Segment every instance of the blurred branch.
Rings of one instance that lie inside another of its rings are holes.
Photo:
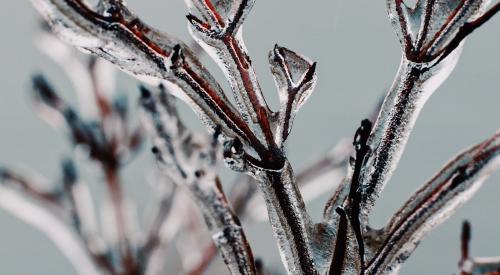
[[[195,202],[204,215],[205,221],[212,235],[213,240],[217,246],[227,266],[232,274],[255,274],[255,268],[253,262],[253,256],[248,242],[238,219],[229,206],[216,172],[217,146],[217,133],[212,140],[197,136],[189,132],[179,119],[173,99],[165,90],[161,89],[157,97],[143,87],[141,103],[146,121],[155,145],[153,152],[157,158],[161,169],[167,177],[177,184],[187,189]]]
[[[40,193],[33,191],[30,186],[25,190],[30,190],[24,196],[20,194],[9,185],[9,181],[15,184],[20,184],[27,187],[32,185],[29,181],[21,177],[5,170],[2,170],[0,180],[2,184],[0,186],[0,206],[14,216],[29,224],[43,233],[54,243],[70,262],[79,274],[84,275],[101,274],[95,264],[92,258],[87,252],[85,244],[80,239],[66,223],[64,217],[64,209],[57,209],[60,211],[55,211],[49,207],[44,207],[37,203],[36,199],[46,204],[47,198],[52,198],[52,195],[47,197],[45,193]],[[61,204],[57,204],[58,208],[61,208]],[[51,204],[55,202],[50,199]]]

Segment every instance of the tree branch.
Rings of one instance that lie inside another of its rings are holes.
[[[266,145],[269,149],[273,149],[273,134],[270,123],[270,119],[271,113],[263,95],[256,75],[244,44],[240,27],[253,5],[254,0],[222,1],[214,5],[211,0],[191,0],[190,6],[195,6],[202,15],[209,23],[203,22],[192,14],[188,15],[188,19],[191,24],[191,32],[194,38],[217,62],[225,74],[230,84],[239,108],[240,112],[248,123],[252,122],[258,124],[260,130],[264,137]]]
[[[451,161],[435,176],[425,185],[415,193],[393,217],[381,234],[385,237],[380,247],[376,248],[373,258],[369,261],[366,271],[369,275],[396,269],[401,262],[408,258],[425,234],[448,217],[475,192],[490,173],[500,168],[500,131],[494,136],[462,153]]]

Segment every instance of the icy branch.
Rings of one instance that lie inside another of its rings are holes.
[[[282,151],[282,144],[290,129],[290,118],[306,97],[302,94],[307,94],[314,85],[314,65],[309,64],[305,59],[287,50],[277,48],[279,56],[273,59],[280,64],[272,66],[277,70],[293,72],[288,81],[293,81],[293,85],[286,86],[296,89],[298,94],[287,100],[289,108],[281,113],[285,117],[282,122],[276,122],[266,103],[243,42],[240,26],[252,6],[253,1],[217,2],[217,6],[213,1],[189,1],[190,6],[195,8],[203,15],[202,20],[192,14],[188,15],[193,36],[217,62],[224,72],[230,83],[242,117],[248,123],[252,122],[259,125],[254,132],[258,141],[235,139],[225,144],[224,156],[227,164],[235,170],[250,173],[257,180],[264,195],[269,215],[280,249],[283,261],[287,263],[288,272],[295,273],[316,274],[308,233],[311,222],[295,182],[292,170]],[[257,152],[259,160],[248,154],[248,149]],[[304,80],[298,80],[294,77],[296,72],[300,73]],[[273,129],[274,123],[280,123],[278,132]],[[294,64],[284,64],[291,59]]]
[[[457,208],[471,197],[488,175],[500,167],[500,132],[489,139],[463,152],[451,161],[435,176],[429,182],[416,192],[394,216],[382,233],[385,237],[369,262],[365,271],[369,274],[385,273],[397,269],[402,262],[407,259],[427,232],[442,222],[454,212]]]
[[[363,213],[363,219],[366,219],[374,204],[390,178],[398,163],[420,111],[427,100],[449,75],[453,71],[461,52],[460,42],[465,38],[464,31],[471,30],[471,26],[481,25],[472,21],[477,20],[483,23],[490,18],[498,11],[498,4],[492,7],[489,11],[485,12],[487,1],[476,0],[466,1],[445,1],[446,3],[430,0],[417,2],[415,8],[410,8],[401,0],[388,0],[388,13],[402,44],[403,54],[400,68],[392,86],[385,100],[380,114],[375,124],[369,144],[373,151],[369,157],[365,168],[362,172],[362,180],[364,192]]]
[[[500,10],[500,2],[493,6],[487,11],[490,0],[464,0],[458,1],[446,0],[442,1],[430,0],[419,0],[413,8],[408,6],[404,0],[387,0],[389,16],[399,38],[403,46],[403,52],[407,59],[417,63],[426,63],[439,62],[444,59],[457,48],[460,43],[471,33],[477,28],[490,19],[494,14]]]
[[[260,86],[243,41],[241,30],[241,26],[253,5],[254,0],[220,1],[204,0],[187,1],[189,6],[196,7],[198,11],[202,14],[204,20],[208,20],[208,24],[192,14],[188,15],[188,19],[191,24],[191,32],[194,38],[212,57],[219,65],[224,72],[229,82],[239,108],[240,112],[248,123],[252,122],[257,124],[268,148],[272,148],[274,144],[273,139],[273,134],[270,123],[271,112],[262,93]]]
[[[125,269],[130,271],[136,269],[130,245],[130,241],[127,218],[124,212],[125,207],[121,188],[121,184],[118,170],[123,165],[125,157],[135,151],[140,143],[141,137],[137,132],[130,132],[127,123],[127,108],[123,98],[117,98],[114,102],[99,92],[97,83],[95,83],[95,98],[100,114],[99,121],[83,120],[76,111],[60,97],[41,75],[33,78],[33,93],[35,102],[40,108],[42,117],[46,117],[50,124],[56,116],[62,118],[69,131],[73,143],[87,149],[90,159],[99,164],[102,170],[109,193],[113,208],[113,226],[117,235],[121,263]],[[89,199],[85,197],[85,190],[81,190],[75,194],[72,188],[81,186],[72,184],[72,176],[71,167],[66,165],[64,172],[66,186],[73,205],[75,216],[75,224],[80,227],[80,218],[88,219],[89,212]],[[113,268],[99,250],[91,240],[87,239],[91,252],[97,255],[101,264],[112,271]],[[80,232],[84,235],[89,232]],[[80,217],[76,214],[85,215]]]

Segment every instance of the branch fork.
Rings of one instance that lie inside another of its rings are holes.
[[[389,16],[399,38],[403,46],[403,51],[406,58],[412,62],[421,63],[431,63],[436,64],[443,60],[458,47],[463,40],[478,27],[491,18],[494,14],[500,10],[500,2],[488,9],[489,0],[446,0],[442,1],[436,0],[418,0],[414,7],[409,7],[404,0],[388,0],[387,3]]]

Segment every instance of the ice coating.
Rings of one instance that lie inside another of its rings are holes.
[[[72,1],[60,0],[53,1],[33,0],[40,13],[46,18],[57,34],[84,51],[95,54],[111,62],[126,72],[136,77],[154,84],[165,81],[174,88],[173,91],[180,91],[176,95],[182,98],[195,109],[203,121],[214,121],[207,127],[213,127],[214,123],[222,127],[223,133],[230,136],[241,135],[243,125],[236,116],[237,112],[227,99],[216,81],[199,62],[186,45],[173,37],[160,33],[142,22],[131,13],[121,1],[114,10],[119,13],[111,16],[102,15],[85,6],[81,8],[81,3],[77,0]],[[94,38],[89,43],[87,37]],[[176,48],[178,55],[173,55]],[[172,57],[176,58],[175,63]],[[64,35],[59,33],[64,31]]]
[[[269,55],[269,60],[274,79],[279,92],[280,106],[276,128],[275,140],[278,145],[284,144],[291,130],[293,120],[295,115],[306,101],[313,91],[316,83],[317,78],[315,69],[317,65],[304,57],[283,47],[276,45]]]
[[[450,74],[456,65],[461,51],[457,51],[443,62],[430,68],[403,59],[395,80],[383,104],[368,144],[373,149],[361,174],[362,189],[365,189],[366,204],[363,208],[366,216],[380,193],[396,168],[420,112],[429,98],[446,79]]]
[[[425,234],[449,217],[458,207],[468,200],[481,185],[487,176],[492,172],[492,168],[497,168],[500,162],[500,132],[491,138],[475,146],[459,155],[448,163],[441,171],[411,197],[401,209],[395,214],[382,234],[386,236],[386,240],[376,251],[375,255],[368,266],[368,270],[373,273],[388,272],[402,263],[411,254]]]
[[[444,59],[457,45],[452,46],[454,38],[458,38],[457,42],[463,39],[459,34],[465,26],[483,15],[490,1],[488,0],[466,0],[462,1],[444,0],[420,0],[416,2],[415,7],[410,7],[406,5],[404,0],[388,0],[387,2],[389,17],[403,46],[404,51],[407,59],[416,62],[430,62]]]
[[[253,1],[242,0],[231,3],[224,1],[220,2],[231,6],[230,8],[224,5],[216,5],[210,1],[193,1],[194,5],[209,23],[204,22],[200,19],[191,14],[187,16],[190,23],[190,31],[193,37],[216,62],[224,73],[230,85],[240,113],[251,128],[255,123],[257,127],[255,131],[259,133],[259,138],[267,140],[263,143],[270,148],[272,146],[269,133],[271,130],[269,126],[271,113],[263,95],[262,91],[243,40],[241,25],[252,7]],[[231,10],[232,12],[225,14],[223,10]]]
[[[260,187],[282,260],[289,274],[376,274],[395,273],[429,229],[437,225],[473,193],[487,174],[498,167],[496,148],[497,136],[466,153],[459,167],[445,167],[439,176],[417,193],[394,217],[386,228],[374,230],[369,227],[368,215],[397,165],[419,114],[426,101],[448,76],[456,65],[464,38],[499,10],[499,3],[487,11],[487,1],[472,0],[454,1],[437,0],[417,1],[416,7],[409,7],[401,0],[388,1],[389,16],[402,43],[403,55],[400,69],[387,95],[368,142],[358,143],[358,131],[353,144],[355,156],[347,160],[345,155],[340,163],[348,165],[347,174],[327,205],[323,221],[314,225],[306,211],[299,184],[287,159],[283,146],[291,130],[294,116],[310,95],[316,83],[315,64],[303,56],[278,45],[270,52],[270,65],[280,96],[280,109],[275,113],[268,107],[243,40],[242,25],[255,1],[201,0],[186,0],[193,14],[188,15],[191,33],[223,70],[236,100],[236,106],[232,105],[219,85],[185,44],[148,26],[127,9],[123,1],[101,0],[93,9],[83,0],[32,0],[35,5],[57,34],[85,52],[94,54],[110,61],[123,70],[142,80],[155,84],[162,83],[174,94],[189,104],[216,139],[191,133],[182,126],[167,94],[153,95],[143,92],[142,104],[155,146],[153,150],[163,172],[171,179],[186,187],[205,217],[205,221],[220,252],[232,274],[253,274],[257,272],[251,251],[240,223],[228,204],[215,172],[217,140],[222,142],[224,162],[233,170],[251,175]],[[359,155],[359,148],[364,148],[363,154]]]

